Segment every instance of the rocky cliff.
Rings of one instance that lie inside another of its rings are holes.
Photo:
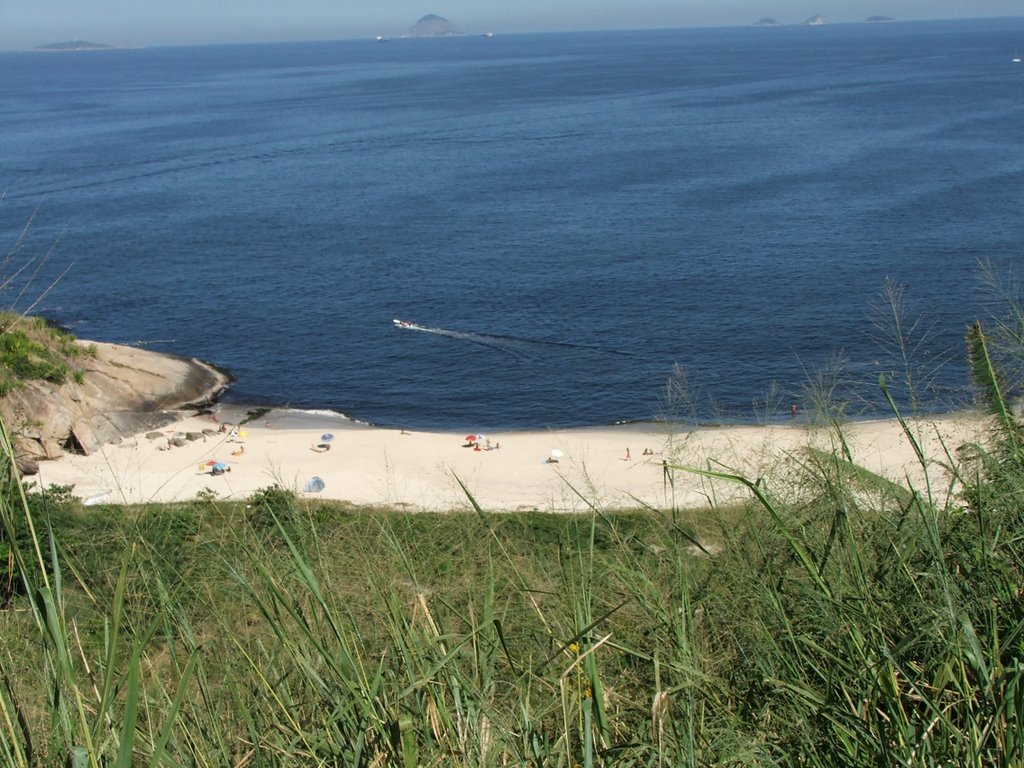
[[[165,425],[177,418],[174,412],[211,402],[229,383],[228,375],[201,361],[153,352],[132,347],[75,341],[91,352],[83,357],[76,377],[58,385],[44,380],[25,380],[0,400],[0,411],[22,470],[30,473],[38,460],[57,458],[65,451],[91,453],[124,437]]]

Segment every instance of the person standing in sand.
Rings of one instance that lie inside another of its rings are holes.
[[[631,459],[631,455],[630,450],[627,446],[624,459],[626,461],[630,461]]]

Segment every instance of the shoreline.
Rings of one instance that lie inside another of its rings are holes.
[[[284,402],[247,403],[223,398],[236,378],[227,370],[201,360],[194,360],[229,378],[228,382],[213,398],[203,403],[186,406],[182,410],[213,411],[229,411],[238,418],[245,418],[249,412],[281,412],[319,414],[343,419],[357,425],[379,429],[412,430],[429,433],[452,433],[459,430],[451,427],[403,426],[398,423],[370,421],[329,407],[303,407]],[[787,410],[779,410],[776,414],[766,417],[756,414],[745,416],[738,413],[731,415],[719,415],[687,421],[685,428],[689,430],[741,427],[781,427],[796,426],[806,428],[816,428],[812,418],[805,410],[793,415]],[[552,426],[538,426],[534,425],[501,427],[501,432],[569,431],[591,429],[617,429],[632,426],[657,428],[666,422],[655,415],[616,420],[601,423],[563,424]],[[960,402],[946,407],[920,411],[911,416],[901,413],[907,421],[957,418],[968,418],[977,411],[970,403]],[[864,411],[854,414],[847,413],[841,423],[845,425],[894,419],[890,410],[875,412]]]
[[[441,512],[472,509],[466,490],[485,511],[586,512],[592,503],[606,509],[678,506],[690,509],[748,496],[738,485],[677,471],[673,485],[666,483],[664,463],[714,468],[750,477],[787,477],[787,467],[807,445],[831,451],[830,430],[795,424],[701,426],[679,425],[675,432],[662,423],[634,422],[609,426],[505,431],[480,436],[479,450],[467,442],[468,433],[435,432],[371,426],[336,412],[275,408],[242,425],[240,421],[261,407],[219,404],[198,413],[177,413],[177,420],[163,428],[105,445],[89,456],[69,455],[39,465],[38,485],[73,485],[73,494],[88,504],[110,503],[183,502],[211,492],[220,500],[245,500],[258,490],[277,484],[307,499],[326,499],[362,506]],[[896,419],[849,422],[842,427],[856,463],[897,482],[924,483],[924,471]],[[946,453],[984,436],[985,416],[969,411],[911,420],[937,475],[931,479],[936,488],[949,484],[937,482]],[[223,463],[224,472],[213,474],[214,463]]]

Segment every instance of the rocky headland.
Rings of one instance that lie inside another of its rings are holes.
[[[230,382],[230,377],[213,366],[194,358],[185,358],[122,345],[79,341],[73,343],[88,349],[88,355],[81,355],[76,375],[60,384],[38,379],[23,381],[0,399],[0,411],[22,472],[31,475],[39,460],[54,459],[66,452],[91,454],[128,436],[164,426],[180,418],[182,411],[211,403]]]

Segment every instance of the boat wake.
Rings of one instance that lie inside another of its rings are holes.
[[[527,338],[508,335],[461,331],[425,326],[415,323],[396,319],[392,321],[395,326],[401,329],[435,334],[479,344],[523,358],[533,356],[530,354],[546,349],[556,349],[597,352],[626,357],[634,357],[630,353],[598,346]]]

